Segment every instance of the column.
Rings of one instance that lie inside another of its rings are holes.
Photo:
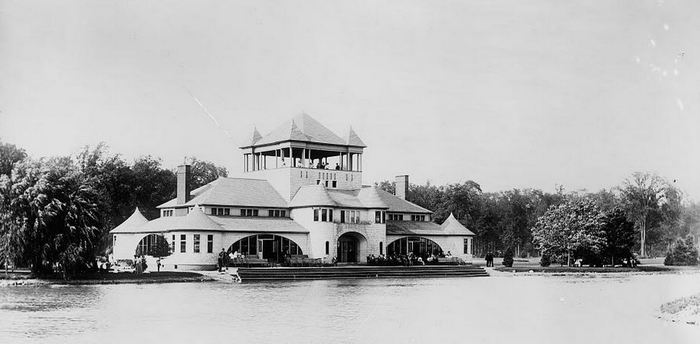
[[[301,163],[302,167],[306,167],[306,150],[307,152],[306,148],[303,148],[302,151],[302,156]]]
[[[278,168],[279,166],[279,156],[278,151],[279,150],[275,149],[275,168]]]

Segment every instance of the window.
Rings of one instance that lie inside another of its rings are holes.
[[[180,251],[181,253],[185,253],[186,251],[186,235],[184,234],[183,233],[180,237]]]
[[[375,223],[381,223],[381,219],[382,217],[381,215],[381,211],[375,211]]]
[[[329,222],[333,222],[333,210],[331,209],[329,209],[329,215],[328,220]]]
[[[281,210],[280,213],[280,217],[286,217],[286,212],[285,210]]]
[[[383,253],[383,242],[379,242],[379,254],[382,255]]]
[[[168,217],[173,216],[173,210],[171,209],[165,209],[167,210],[163,210],[163,215],[161,216],[165,217]]]
[[[207,253],[213,253],[213,235],[207,235]]]
[[[464,254],[468,254],[469,250],[469,239],[467,238],[462,239],[464,240],[463,252]]]
[[[116,243],[117,237],[115,234],[113,237],[113,245],[117,244]]]
[[[325,182],[325,187],[328,187],[329,186],[329,182],[327,179]]]
[[[345,223],[345,210],[341,210],[340,213],[340,223]]]
[[[325,254],[328,255],[329,255],[329,250],[330,244],[329,246],[329,241],[326,241],[325,244]]]
[[[268,210],[268,216],[270,217],[274,217],[274,210]]]
[[[230,208],[225,208],[224,210],[224,214],[225,216],[229,216],[230,214]]]
[[[255,216],[259,216],[259,210],[257,209],[241,209],[240,212],[240,216],[249,216],[247,217]]]
[[[386,223],[386,212],[384,211],[382,211],[382,223]]]
[[[193,252],[195,253],[199,253],[200,251],[200,235],[198,234],[194,234],[193,237],[193,245],[194,243]]]
[[[332,181],[332,188],[337,188],[337,181]]]
[[[171,252],[175,253],[176,242],[175,244],[176,236],[174,235],[172,235],[171,246]]]
[[[314,209],[314,221],[319,221],[319,209]]]
[[[411,221],[425,221],[425,215],[411,215]]]
[[[321,220],[322,222],[326,222],[327,220],[327,214],[328,210],[326,209],[322,209],[322,213]]]

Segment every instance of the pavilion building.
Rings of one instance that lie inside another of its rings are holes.
[[[407,175],[396,176],[396,194],[388,193],[376,187],[362,185],[363,155],[366,145],[352,129],[342,138],[308,115],[301,114],[264,136],[255,129],[250,141],[240,148],[243,152],[243,178],[221,178],[194,190],[189,188],[190,169],[188,165],[179,166],[177,172],[177,197],[159,206],[161,217],[149,221],[136,209],[133,215],[112,231],[114,259],[132,259],[137,252],[145,252],[159,241],[166,240],[172,253],[163,261],[168,269],[206,269],[216,265],[218,254],[223,250],[280,262],[286,254],[307,256],[330,262],[334,258],[341,263],[365,263],[368,255],[414,254],[424,256],[434,252],[449,252],[468,261],[472,259],[472,241],[474,234],[452,216],[440,225],[433,222],[433,212],[407,200],[409,180]]]

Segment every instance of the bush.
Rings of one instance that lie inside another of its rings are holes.
[[[668,253],[664,261],[664,265],[691,266],[698,265],[698,251],[694,244],[694,241],[692,235],[688,235],[684,240],[680,238],[676,241],[672,248]]]
[[[508,248],[504,254],[504,256],[502,264],[507,267],[512,267],[513,265],[513,258],[514,254],[512,249],[510,248]]]
[[[543,267],[547,267],[551,265],[551,257],[547,254],[543,254],[540,260],[540,265]]]

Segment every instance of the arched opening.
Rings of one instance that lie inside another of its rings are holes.
[[[135,255],[140,256],[146,256],[163,257],[168,255],[170,251],[170,246],[164,236],[159,234],[149,234],[140,240],[135,250]]]
[[[429,239],[421,237],[404,237],[389,244],[386,249],[387,253],[387,256],[398,255],[407,255],[410,251],[416,256],[421,257],[424,259],[431,255],[441,256],[443,252],[442,248],[436,243]]]
[[[367,240],[361,234],[353,232],[349,232],[342,235],[338,238],[337,249],[337,261],[341,263],[358,263],[363,262],[363,253],[365,250]]]
[[[254,256],[262,259],[266,259],[272,263],[280,263],[284,261],[285,256],[303,255],[303,252],[299,245],[292,240],[275,234],[256,234],[241,239],[233,243],[228,249],[227,253],[237,252],[244,256]]]

